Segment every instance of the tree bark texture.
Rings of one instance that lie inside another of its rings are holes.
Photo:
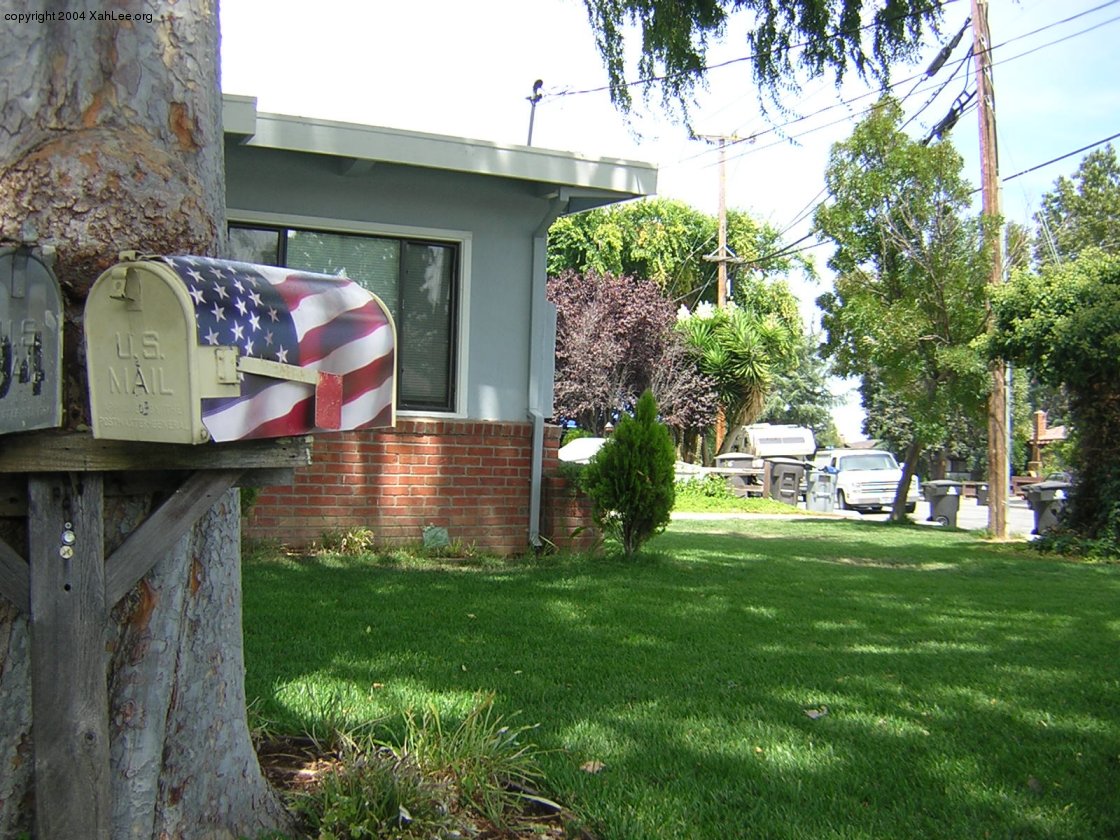
[[[41,0],[0,0],[0,12],[33,16],[28,22],[9,22],[0,45],[0,240],[29,243],[50,253],[65,298],[64,424],[76,430],[88,424],[88,396],[82,345],[82,309],[90,285],[124,251],[220,255],[225,231],[224,185],[216,0],[118,0],[111,4]],[[158,558],[152,571],[119,604],[109,606],[105,668],[110,731],[111,836],[118,838],[235,838],[290,826],[290,817],[260,772],[246,723],[241,621],[239,504],[232,490],[175,547]],[[31,715],[31,632],[27,615],[0,598],[0,839],[32,829],[34,818],[34,750]],[[106,557],[156,504],[150,496],[107,501],[103,518]],[[26,528],[21,520],[0,521],[0,533],[26,557]],[[92,17],[111,8],[114,20]]]

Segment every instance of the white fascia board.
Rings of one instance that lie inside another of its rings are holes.
[[[657,168],[650,163],[610,158],[590,158],[573,153],[522,146],[505,146],[487,141],[395,129],[258,112],[255,116],[255,129],[242,143],[248,146],[276,149],[508,178],[538,183],[591,189],[614,195],[616,200],[652,195],[656,192]],[[249,99],[255,112],[255,99],[225,96],[224,107],[227,133],[243,136]]]

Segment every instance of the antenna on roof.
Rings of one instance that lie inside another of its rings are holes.
[[[543,81],[539,79],[534,82],[531,95],[527,99],[531,105],[531,111],[528,131],[527,146],[532,146],[532,141],[536,104],[543,98],[543,94],[540,92],[543,85]]]

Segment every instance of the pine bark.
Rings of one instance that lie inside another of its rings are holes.
[[[0,239],[31,244],[50,254],[65,298],[64,425],[81,430],[88,422],[88,398],[82,346],[82,307],[91,284],[124,251],[219,255],[224,241],[224,181],[216,1],[119,0],[111,5],[41,0],[0,0],[0,12],[35,16],[29,22],[9,23],[0,51]],[[261,774],[247,728],[242,647],[240,569],[240,514],[236,491],[230,491],[112,612],[104,664],[110,716],[111,835],[115,838],[237,838],[290,827],[290,817]],[[27,616],[0,598],[0,838],[16,837],[34,825],[34,750],[31,733],[29,622]],[[156,502],[151,497],[133,497],[106,504],[104,529],[107,553],[140,523]],[[4,538],[26,556],[22,521],[0,523]],[[112,7],[113,17],[97,20],[95,11]]]

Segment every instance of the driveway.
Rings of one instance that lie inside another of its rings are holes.
[[[1034,515],[1023,498],[1014,497],[1008,504],[1008,536],[1031,539],[1034,526]],[[966,530],[986,530],[988,525],[988,508],[977,504],[975,498],[962,498],[958,512],[957,527]],[[681,512],[672,514],[674,519],[766,518],[785,518],[785,514],[715,513],[689,513]],[[888,514],[861,514],[855,511],[837,511],[833,516],[868,521],[886,521]],[[941,527],[927,520],[930,509],[928,501],[920,501],[912,518],[916,522],[933,527]],[[799,503],[799,509],[805,510],[805,503]],[[828,514],[813,514],[814,517]]]

